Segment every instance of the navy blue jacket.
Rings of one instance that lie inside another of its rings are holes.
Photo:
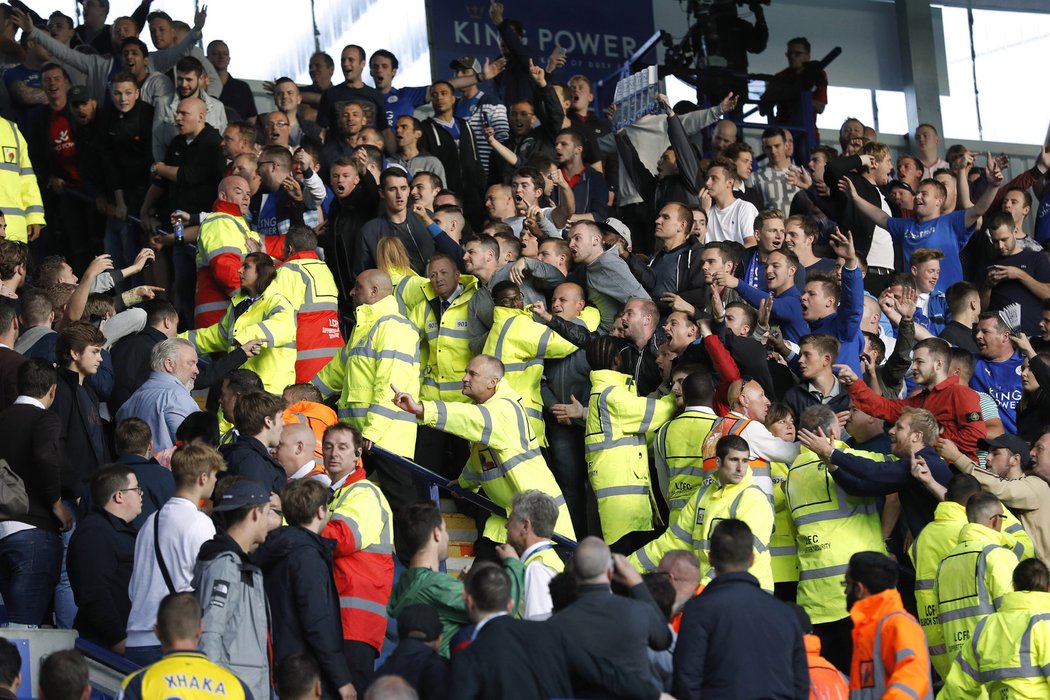
[[[159,510],[174,494],[175,488],[174,479],[171,471],[158,463],[155,459],[129,454],[117,455],[116,462],[126,465],[135,472],[139,485],[143,490],[142,513],[133,520],[132,524],[136,530],[140,529],[149,515]]]
[[[338,594],[334,583],[333,552],[336,543],[301,527],[285,526],[272,531],[252,559],[263,571],[265,588],[271,614],[271,634],[274,664],[294,653],[307,652],[316,659],[321,670],[324,697],[338,697],[336,690],[351,681],[351,675],[343,654],[343,640]]]
[[[674,677],[672,694],[680,700],[699,698],[706,700],[736,700],[740,698],[787,699],[808,700],[810,683],[808,663],[800,626],[794,611],[787,605],[761,589],[758,580],[748,572],[720,574],[696,597],[686,603],[674,652]]]
[[[448,696],[449,686],[448,681],[449,663],[434,650],[423,642],[415,639],[401,639],[393,652],[376,671],[375,676],[398,675],[404,679],[415,689],[421,700],[443,700]]]
[[[899,492],[904,522],[915,536],[934,518],[934,512],[938,501],[919,481],[911,476],[911,458],[878,462],[836,450],[831,455],[831,462],[839,468],[831,473],[835,481],[849,494],[859,496],[882,496]],[[936,481],[946,488],[954,473],[932,447],[925,447],[917,453],[924,459]]]
[[[56,394],[50,410],[58,415],[61,423],[60,448],[65,458],[62,473],[62,496],[70,500],[75,500],[83,495],[92,476],[99,466],[109,462],[109,450],[104,438],[99,410],[99,399],[89,386],[80,384],[76,372],[59,367]]]
[[[137,530],[134,526],[100,508],[95,508],[78,522],[69,544],[67,556],[68,575],[78,609],[74,624],[81,637],[109,648],[124,639],[130,608],[129,585],[132,574],[135,544]]]
[[[284,470],[260,441],[253,437],[242,436],[235,443],[221,447],[221,451],[229,467],[227,476],[237,476],[254,481],[278,494],[287,482],[287,476]]]
[[[857,376],[861,376],[859,358],[864,349],[865,339],[860,328],[860,323],[863,312],[863,300],[864,296],[863,281],[860,269],[850,270],[843,268],[842,275],[841,296],[838,311],[809,324],[811,333],[823,333],[831,335],[840,341],[840,350],[836,363],[849,365]]]

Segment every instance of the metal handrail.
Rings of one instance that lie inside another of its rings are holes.
[[[129,674],[138,670],[142,667],[113,651],[81,637],[77,637],[74,647],[89,659],[111,668],[120,673]]]
[[[427,482],[431,490],[432,498],[436,498],[436,489],[442,489],[482,509],[491,514],[506,517],[506,510],[487,498],[462,487],[440,475],[402,456],[389,451],[377,445],[373,445],[372,451],[403,468]],[[569,550],[576,549],[576,541],[554,532],[550,540]]]

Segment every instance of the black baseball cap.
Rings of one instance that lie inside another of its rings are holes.
[[[78,85],[71,88],[68,94],[68,101],[72,104],[81,104],[93,99],[93,97],[85,86]]]
[[[1005,433],[993,439],[981,438],[978,441],[978,446],[985,449],[989,450],[1000,448],[1004,448],[1009,450],[1014,454],[1020,455],[1022,469],[1027,469],[1031,461],[1029,444],[1020,437],[1015,435]]]
[[[480,77],[482,72],[482,68],[480,62],[475,57],[467,55],[457,58],[450,63],[450,68],[457,70],[457,69],[472,70]]]

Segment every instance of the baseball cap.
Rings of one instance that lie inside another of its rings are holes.
[[[457,58],[450,63],[450,68],[455,69],[472,69],[479,77],[483,71],[480,62],[475,57],[467,55]]]
[[[630,229],[620,220],[616,218],[607,218],[604,223],[625,239],[628,245],[628,249],[630,250],[632,246],[632,241]]]
[[[1014,454],[1020,455],[1022,469],[1027,469],[1031,461],[1029,444],[1020,437],[1015,435],[1005,433],[993,439],[981,438],[978,441],[978,446],[989,450],[999,448],[1004,448],[1009,450]]]
[[[415,604],[406,607],[397,617],[398,635],[399,639],[412,638],[427,642],[435,641],[441,637],[442,626],[436,610],[428,604]]]
[[[79,85],[72,87],[68,94],[68,101],[72,104],[78,104],[85,103],[93,98],[93,97],[85,86]]]
[[[247,506],[257,506],[269,503],[270,494],[268,490],[257,482],[243,478],[232,484],[224,491],[212,510],[217,512],[235,510]]]

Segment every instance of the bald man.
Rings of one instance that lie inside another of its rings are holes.
[[[724,151],[728,146],[737,141],[738,131],[737,126],[733,121],[727,120],[720,120],[717,125],[711,141],[711,159],[722,156]]]
[[[564,358],[545,360],[544,374],[548,380],[541,387],[551,469],[562,490],[574,527],[578,533],[587,533],[586,502],[587,467],[584,450],[584,420],[559,419],[556,413],[562,412],[576,401],[586,405],[590,391],[589,367],[585,353],[577,352]],[[585,290],[577,283],[567,282],[556,286],[551,299],[551,312],[564,320],[594,331],[600,319],[596,309],[586,305]]]
[[[282,429],[280,440],[275,450],[275,458],[284,470],[289,481],[305,478],[312,478],[320,481],[327,486],[331,486],[331,480],[323,466],[317,463],[315,453],[317,445],[317,438],[312,428],[308,424],[295,422],[296,423],[286,423]]]
[[[587,537],[580,542],[574,554],[575,576],[577,583],[576,600],[546,623],[558,628],[571,639],[576,646],[595,658],[602,659],[608,668],[617,669],[620,673],[602,678],[598,686],[575,689],[578,695],[588,697],[632,697],[636,696],[617,684],[623,682],[652,683],[648,650],[660,651],[670,646],[673,637],[667,621],[659,611],[641,577],[621,555],[612,555],[607,545],[597,537]],[[628,586],[630,597],[614,595],[609,587],[612,580]],[[655,687],[640,696],[656,697]]]
[[[394,407],[392,385],[418,396],[421,383],[419,344],[420,338],[415,326],[400,312],[397,298],[392,293],[392,282],[387,272],[368,268],[358,275],[350,295],[355,308],[356,323],[346,347],[324,367],[312,381],[325,399],[338,393],[337,411],[339,419],[357,428],[364,439],[364,461],[368,472],[378,471],[380,486],[394,510],[417,500],[409,472],[371,451],[373,444],[411,460],[414,455],[416,436],[416,419]]]
[[[262,245],[258,235],[250,230],[244,217],[248,209],[250,197],[250,187],[246,180],[238,176],[228,176],[220,181],[216,201],[207,208],[212,211],[201,220],[196,250],[196,285],[195,306],[192,311],[195,327],[199,329],[208,327],[220,321],[232,297],[241,287],[239,272],[246,254]],[[193,250],[183,245],[175,254],[180,254],[182,249]],[[193,239],[192,229],[187,238]]]

